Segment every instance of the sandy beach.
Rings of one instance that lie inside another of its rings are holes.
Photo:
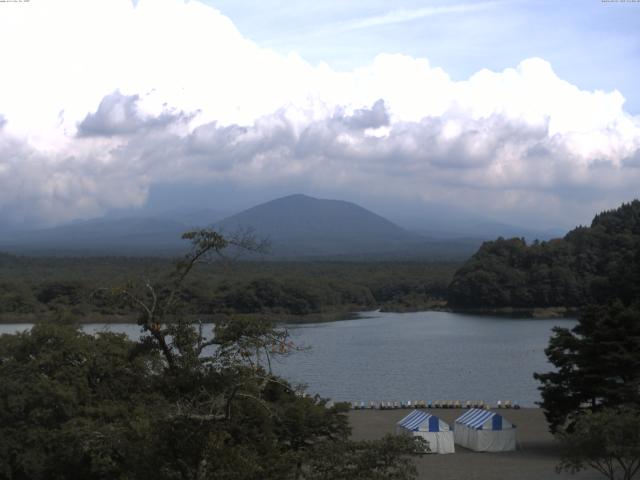
[[[523,480],[566,479],[587,480],[603,478],[598,472],[591,470],[574,475],[567,473],[556,474],[555,467],[559,461],[559,454],[556,441],[548,431],[542,410],[535,408],[499,410],[502,415],[517,426],[518,450],[514,452],[496,453],[477,453],[456,445],[455,454],[442,455],[434,454],[424,455],[416,459],[420,479],[439,480],[467,479],[474,480]],[[352,437],[358,440],[376,439],[387,433],[395,433],[395,424],[411,411],[399,409],[400,410],[361,410],[351,411],[349,415],[353,430]],[[432,409],[431,412],[450,424],[466,410],[460,409]]]

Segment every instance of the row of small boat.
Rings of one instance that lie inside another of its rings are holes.
[[[446,409],[469,409],[473,408],[488,409],[494,408],[489,404],[482,401],[468,401],[462,402],[459,400],[442,400],[430,401],[420,400],[410,401],[383,401],[377,402],[371,401],[367,403],[363,401],[359,402],[351,402],[352,409],[356,410],[377,409],[382,410],[405,409],[427,408]],[[520,409],[519,403],[508,400],[504,401],[498,400],[495,408]]]

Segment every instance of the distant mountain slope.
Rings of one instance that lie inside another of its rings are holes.
[[[269,260],[342,260],[346,261],[393,260],[461,260],[469,257],[481,243],[476,239],[434,239],[405,230],[383,217],[355,204],[346,201],[317,199],[304,195],[292,195],[261,204],[217,222],[213,226],[227,234],[232,234],[239,229],[253,228],[258,237],[271,239],[272,245]],[[216,213],[206,209],[201,210],[168,212],[164,218],[106,218],[77,222],[57,227],[6,235],[0,242],[0,249],[14,253],[84,255],[122,254],[127,255],[177,255],[189,247],[180,237],[184,232],[197,226],[210,226],[214,221],[206,221]]]
[[[344,201],[319,199],[300,194],[295,194],[270,201],[256,206],[224,219],[219,225],[226,226],[250,225],[262,233],[275,237],[284,236],[288,238],[307,238],[314,235],[319,235],[323,237],[359,237],[376,234],[391,237],[412,235],[388,220],[356,204]]]
[[[515,237],[524,238],[528,241],[532,241],[536,240],[545,241],[561,237],[566,234],[567,230],[556,229],[538,230],[497,222],[491,222],[487,221],[474,224],[468,227],[466,235],[487,240],[493,239],[498,237],[511,238]]]
[[[272,243],[272,254],[278,257],[323,257],[362,256],[372,254],[399,256],[414,256],[427,251],[430,243],[443,247],[442,242],[431,242],[423,237],[405,230],[386,219],[360,206],[346,201],[318,199],[299,194],[277,199],[254,207],[234,215],[215,225],[226,233],[245,228],[253,228],[257,236],[269,238]]]
[[[388,218],[407,230],[417,232],[425,236],[440,239],[453,239],[464,238],[486,240],[492,240],[499,237],[510,238],[515,237],[524,238],[528,241],[541,240],[548,240],[564,236],[567,232],[568,228],[552,228],[548,227],[540,228],[524,227],[516,224],[506,223],[504,221],[479,214],[471,214],[467,211],[447,205],[424,204],[421,210],[414,206],[411,211],[397,210],[389,214]]]
[[[149,218],[123,218],[121,219],[100,219],[78,222],[52,228],[19,233],[3,240],[0,245],[3,250],[50,253],[113,253],[142,254],[161,251],[173,252],[185,249],[185,242],[181,240],[181,235],[189,228],[184,224],[179,222]]]
[[[180,223],[189,227],[201,227],[210,226],[219,221],[229,216],[232,212],[225,212],[217,209],[201,208],[190,208],[184,207],[171,210],[167,210],[156,212],[147,216],[161,220],[168,220]]]
[[[640,200],[635,200],[616,209],[596,215],[589,227],[578,227],[567,234],[564,238],[528,245],[520,239],[500,239],[483,244],[479,250],[455,275],[449,289],[449,304],[460,307],[540,307],[557,306],[580,307],[590,303],[604,303],[616,297],[627,303],[640,301]]]

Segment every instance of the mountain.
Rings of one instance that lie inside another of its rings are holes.
[[[113,253],[135,255],[165,253],[173,253],[184,250],[186,245],[180,236],[189,228],[185,224],[173,221],[150,218],[99,219],[75,222],[52,228],[16,233],[2,240],[0,247],[4,250],[15,252],[47,254],[68,254],[79,255]]]
[[[528,241],[539,240],[548,240],[564,236],[569,228],[559,228],[524,226],[514,223],[506,222],[501,218],[470,212],[462,208],[450,205],[438,203],[425,203],[420,205],[412,205],[401,208],[380,206],[380,211],[388,218],[405,229],[436,239],[460,239],[465,238],[483,240],[491,240],[499,237],[510,238],[514,237],[524,238]]]
[[[524,238],[528,241],[540,240],[544,241],[564,236],[566,230],[556,228],[552,229],[538,230],[499,222],[485,221],[479,222],[475,221],[457,222],[451,219],[439,219],[436,221],[429,222],[427,221],[423,222],[428,226],[420,226],[409,229],[427,237],[442,239],[456,239],[465,238],[481,240],[491,240],[498,237],[511,238]]]
[[[473,242],[473,247],[466,241],[450,243],[426,238],[402,228],[383,217],[353,203],[339,200],[319,199],[300,194],[296,194],[270,201],[231,216],[216,224],[217,228],[228,233],[241,229],[252,228],[258,237],[271,239],[273,256],[283,258],[363,258],[377,255],[387,259],[426,257],[437,258],[463,258],[477,248],[479,242]]]
[[[353,203],[344,201],[319,199],[297,194],[269,201],[216,222],[221,212],[207,209],[183,209],[156,213],[155,217],[111,217],[75,222],[57,227],[6,234],[0,241],[0,249],[14,253],[70,255],[175,255],[184,252],[188,246],[181,238],[182,233],[195,227],[212,226],[229,235],[241,229],[253,229],[257,238],[269,238],[272,246],[268,259],[284,260],[460,260],[468,258],[481,244],[481,240],[460,238],[455,240],[432,238],[405,230],[387,219]]]
[[[207,226],[211,226],[217,222],[229,216],[232,212],[217,210],[206,208],[192,208],[184,207],[168,210],[154,212],[147,216],[160,220],[167,220],[180,223],[191,228]]]
[[[464,231],[465,236],[487,240],[494,239],[498,237],[511,238],[524,238],[528,241],[540,240],[544,241],[563,236],[567,232],[559,229],[538,230],[497,222],[486,221],[482,222],[476,223],[467,226]]]

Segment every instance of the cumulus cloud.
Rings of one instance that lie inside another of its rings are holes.
[[[58,2],[33,2],[0,17],[0,42],[20,46],[22,50],[2,49],[0,60],[7,70],[24,74],[0,77],[0,212],[49,224],[99,214],[109,209],[142,205],[151,185],[163,182],[230,182],[250,188],[299,180],[314,185],[317,191],[342,189],[416,202],[440,201],[498,211],[520,212],[524,217],[544,211],[557,222],[575,198],[580,198],[578,209],[590,210],[635,196],[639,179],[640,119],[627,113],[620,92],[586,91],[559,78],[548,62],[534,57],[498,73],[483,69],[464,81],[455,81],[425,59],[382,53],[368,66],[349,72],[337,72],[323,64],[312,66],[294,54],[284,57],[250,42],[219,12],[194,0],[141,0],[134,6],[130,0],[62,0]]]
[[[189,117],[181,112],[164,111],[156,116],[146,116],[141,113],[138,108],[139,95],[123,95],[117,90],[102,99],[95,113],[90,113],[77,125],[77,134],[81,137],[102,136],[111,137],[117,135],[131,135],[147,130],[163,128],[180,121],[188,121]]]

